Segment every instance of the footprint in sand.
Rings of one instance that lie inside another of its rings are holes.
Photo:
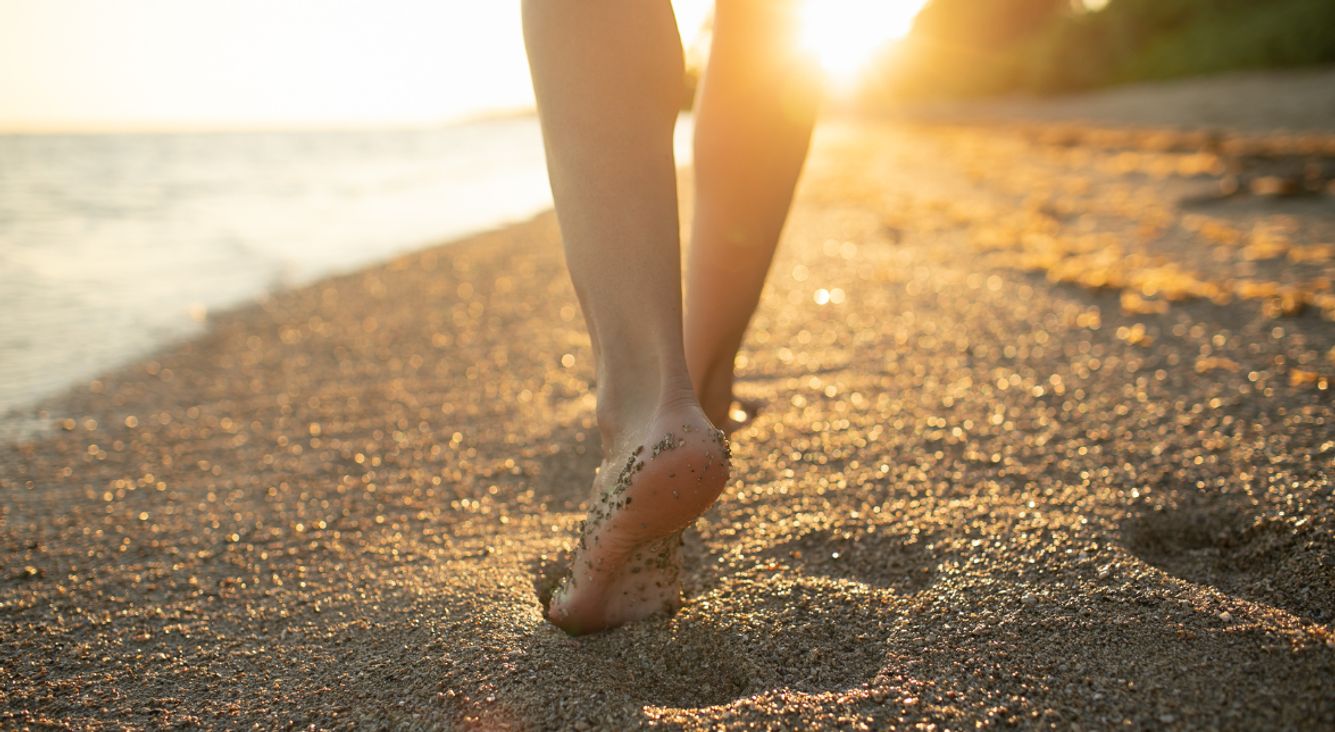
[[[1242,497],[1219,495],[1186,498],[1180,506],[1145,510],[1122,526],[1127,548],[1145,562],[1183,580],[1213,588],[1222,593],[1277,608],[1317,623],[1330,623],[1335,617],[1335,542],[1299,518],[1264,515]]]

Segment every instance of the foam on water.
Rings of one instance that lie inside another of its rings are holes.
[[[530,116],[420,128],[339,131],[0,136],[0,314],[0,412],[39,404],[42,398],[201,329],[201,313],[242,303],[260,295],[380,261],[409,250],[524,218],[551,206],[538,122]],[[689,120],[682,121],[676,143],[680,160],[689,149]]]

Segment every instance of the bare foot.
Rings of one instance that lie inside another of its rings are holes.
[[[594,481],[595,502],[581,528],[579,542],[573,554],[569,574],[554,593],[547,614],[548,619],[571,634],[593,633],[663,611],[672,612],[680,606],[679,557],[680,534],[719,496],[729,476],[729,455],[726,437],[711,424],[699,408],[692,406],[660,412],[647,428],[615,443]]]

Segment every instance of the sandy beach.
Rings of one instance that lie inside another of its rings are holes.
[[[685,540],[687,604],[676,614],[577,639],[543,621],[534,579],[571,540],[598,456],[590,354],[552,214],[292,291],[213,318],[207,333],[39,405],[52,429],[0,448],[0,728],[191,727],[469,729],[1331,729],[1335,724],[1335,408],[1335,131],[1272,118],[1273,130],[1182,110],[1168,122],[1047,112],[983,124],[977,107],[901,121],[831,121],[821,128],[769,286],[743,352],[738,393],[762,405],[756,419],[733,436],[734,481]],[[1275,84],[1210,85],[1251,116]]]

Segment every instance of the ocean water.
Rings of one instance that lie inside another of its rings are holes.
[[[208,311],[235,306],[260,296],[529,216],[551,206],[539,129],[535,117],[512,117],[427,128],[325,131],[78,135],[0,135],[0,414],[40,405],[44,398],[206,328]],[[678,125],[677,155],[689,150],[689,119]]]

